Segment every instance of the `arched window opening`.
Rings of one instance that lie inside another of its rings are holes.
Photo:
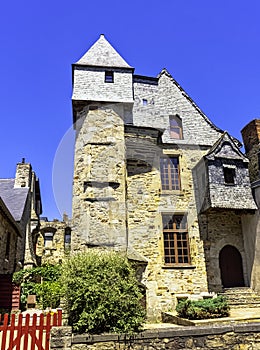
[[[52,232],[44,232],[44,247],[47,248],[52,248],[53,243],[53,239],[54,233]]]

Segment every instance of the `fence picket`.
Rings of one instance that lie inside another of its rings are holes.
[[[8,327],[9,329],[9,344],[8,349],[12,350],[13,348],[14,337],[15,323],[15,314],[13,314],[11,315],[10,326]]]
[[[30,315],[28,314],[27,313],[25,319],[24,334],[24,349],[28,349],[28,339],[29,331]]]
[[[7,333],[8,326],[9,316],[10,315],[6,314],[4,315],[4,319],[3,326],[1,328],[3,329],[2,342],[1,346],[1,350],[5,350],[6,343]]]
[[[31,343],[31,350],[35,350],[36,339],[37,325],[37,314],[34,314],[33,316],[32,325],[30,327]]]
[[[62,326],[62,310],[58,310],[59,313],[47,314],[45,318],[43,313],[37,316],[37,314],[33,314],[30,318],[30,314],[26,314],[25,319],[22,314],[18,314],[17,320],[14,314],[10,316],[10,324],[9,321],[9,315],[0,316],[0,321],[1,323],[2,320],[3,324],[0,323],[0,331],[2,333],[1,346],[0,350],[20,350],[21,347],[25,350],[49,350],[50,334],[51,328],[54,326]],[[9,339],[9,342],[6,340]]]
[[[44,349],[49,349],[50,332],[51,328],[51,315],[49,314],[47,314],[46,319],[46,332],[45,345]]]

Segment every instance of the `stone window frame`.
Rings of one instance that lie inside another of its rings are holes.
[[[172,139],[183,140],[183,129],[182,120],[178,114],[174,115],[171,115],[169,116],[170,136]]]
[[[187,213],[162,213],[163,237],[164,264],[164,266],[171,267],[191,267],[191,261],[189,241],[189,233],[188,226]],[[170,221],[167,222],[168,218],[171,218]]]
[[[54,236],[57,230],[55,228],[49,227],[44,227],[41,231],[41,233],[43,237],[44,240],[43,247],[46,250],[56,249],[54,247]],[[52,243],[50,245],[46,245],[46,242],[48,241]],[[50,239],[46,240],[46,237],[52,238]],[[46,235],[47,233],[47,237]]]
[[[162,191],[180,191],[181,189],[180,163],[180,156],[178,155],[167,155],[165,154],[161,156],[160,161],[160,174]]]
[[[110,70],[106,70],[108,71],[105,71],[105,83],[114,83],[114,72]]]

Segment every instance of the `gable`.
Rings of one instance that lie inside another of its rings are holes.
[[[167,116],[172,115],[177,115],[181,118],[183,126],[183,139],[186,143],[206,145],[213,145],[220,136],[222,135],[223,131],[214,125],[200,109],[195,103],[181,87],[171,76],[165,69],[159,76],[159,99],[163,114]],[[172,142],[169,133],[166,132],[164,136],[164,142]]]
[[[220,138],[213,146],[206,156],[207,159],[212,159],[210,160],[217,158],[227,159],[240,160],[247,163],[249,161],[248,160],[239,149],[235,143],[231,138],[227,132],[225,132]]]

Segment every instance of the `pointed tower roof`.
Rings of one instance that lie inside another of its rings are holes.
[[[81,65],[92,66],[109,67],[126,68],[133,69],[119,54],[111,45],[106,39],[102,33],[100,37],[82,57],[75,64]]]

